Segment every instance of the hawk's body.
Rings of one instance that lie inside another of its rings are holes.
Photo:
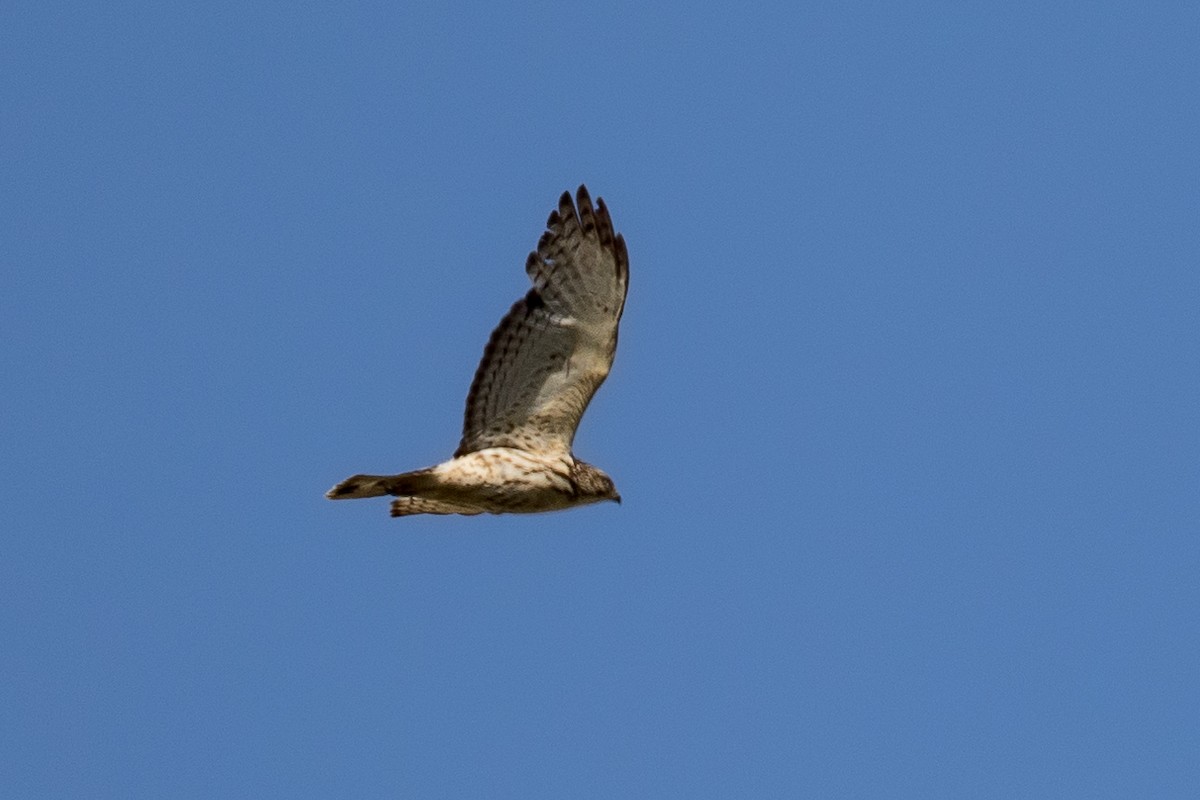
[[[391,476],[355,475],[326,493],[332,499],[395,495],[391,515],[531,512],[556,510],[608,499],[620,500],[611,480],[600,470],[574,458],[571,447],[576,428],[590,400],[611,369],[628,282],[628,256],[623,238],[616,233],[602,199],[593,207],[585,186],[577,192],[578,212],[568,192],[563,195],[525,269],[535,286],[511,308],[491,336],[468,395],[462,440],[452,460],[423,470]]]

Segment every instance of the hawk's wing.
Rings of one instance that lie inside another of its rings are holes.
[[[463,435],[456,456],[488,447],[503,446],[539,452],[569,452],[576,428],[589,402],[609,371],[615,351],[628,282],[628,256],[623,238],[615,232],[602,198],[594,209],[585,186],[580,186],[577,195],[578,213],[569,192],[563,194],[525,268],[535,286],[511,308],[490,337],[467,398]]]

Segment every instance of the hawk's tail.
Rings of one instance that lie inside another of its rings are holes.
[[[327,492],[326,497],[330,499],[352,499],[391,495],[399,496],[420,494],[436,485],[436,479],[431,474],[431,470],[426,469],[397,475],[385,476],[359,474],[346,479]]]

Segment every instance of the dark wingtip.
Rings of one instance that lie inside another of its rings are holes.
[[[560,198],[557,214],[562,222],[569,224],[571,220],[578,221],[578,215],[573,201],[569,191],[565,191]]]
[[[545,302],[543,298],[536,288],[531,288],[527,293],[524,300],[526,305],[527,311],[534,311],[545,306]]]

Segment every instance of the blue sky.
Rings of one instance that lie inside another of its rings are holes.
[[[826,4],[115,4],[11,4],[0,27],[0,257],[0,483],[7,520],[0,557],[0,793],[13,797],[922,797],[1195,797],[1200,791],[1200,336],[1200,325],[1200,12],[1187,3]],[[576,453],[612,474],[625,502],[542,516],[389,519],[386,500],[331,504],[322,493],[351,472],[408,470],[443,460],[456,446],[466,390],[489,332],[527,285],[522,266],[559,194],[584,182],[607,201],[631,251],[631,285],[616,365],[576,437]]]

